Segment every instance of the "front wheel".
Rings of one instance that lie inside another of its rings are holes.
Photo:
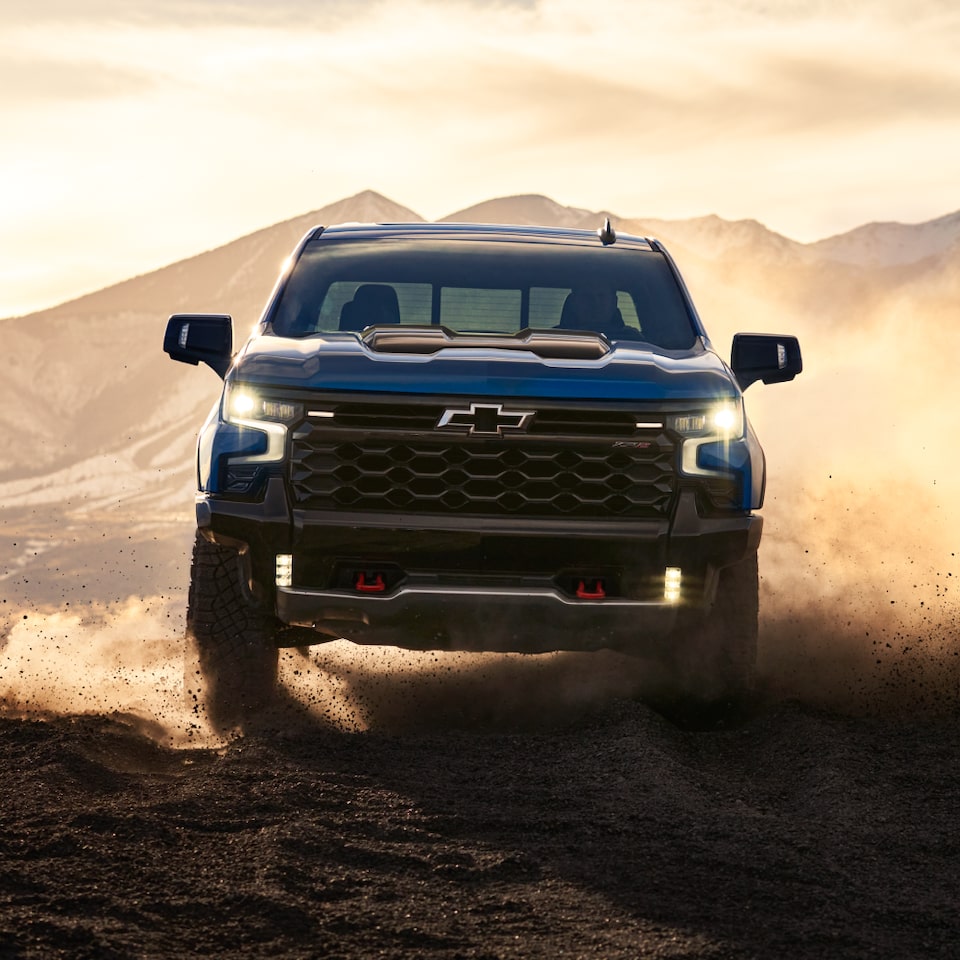
[[[194,543],[187,613],[187,639],[186,688],[204,703],[211,724],[220,732],[242,730],[247,721],[270,704],[276,695],[278,661],[277,633],[280,624],[275,618],[254,608],[248,603],[243,587],[243,573],[239,554],[233,549],[209,542],[198,532]]]
[[[715,600],[709,611],[695,621],[684,624],[675,634],[672,658],[672,671],[681,695],[690,701],[721,706],[737,706],[749,699],[754,692],[758,641],[759,584],[757,554],[753,553],[745,559],[720,571]]]

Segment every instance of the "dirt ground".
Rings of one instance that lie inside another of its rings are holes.
[[[960,956],[960,653],[957,625],[942,598],[953,577],[946,569],[923,601],[906,589],[894,598],[810,599],[793,587],[786,602],[768,585],[761,627],[761,698],[743,714],[729,719],[657,712],[642,664],[612,654],[520,656],[407,654],[335,643],[281,658],[284,705],[241,739],[218,741],[183,704],[182,615],[191,527],[186,522],[136,530],[98,518],[95,526],[41,528],[30,542],[8,537],[0,668],[0,958],[234,957],[435,958],[955,958]]]
[[[174,749],[158,742],[157,731],[135,716],[58,716],[47,719],[0,719],[0,957],[390,957],[953,958],[960,955],[960,717],[845,717],[792,702],[769,702],[729,726],[698,729],[670,722],[636,699],[618,699],[538,720],[519,702],[493,713],[488,705],[414,694],[408,716],[394,703],[376,724],[387,731],[347,732],[297,711],[220,747]]]

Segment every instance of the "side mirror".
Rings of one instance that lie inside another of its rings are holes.
[[[795,336],[738,333],[734,336],[731,351],[731,367],[742,391],[759,379],[766,384],[790,381],[802,371],[802,358],[798,340]]]
[[[223,379],[232,361],[233,344],[232,318],[227,315],[195,314],[177,314],[169,317],[164,338],[163,349],[174,360],[196,365],[203,361]]]

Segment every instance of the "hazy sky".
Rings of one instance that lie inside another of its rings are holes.
[[[918,222],[960,209],[960,5],[953,0],[503,0],[139,0],[0,0],[0,317],[46,306],[235,239],[246,233],[371,187],[431,219],[492,197],[535,191],[563,203],[631,216],[754,218],[797,240],[815,240],[876,219]]]

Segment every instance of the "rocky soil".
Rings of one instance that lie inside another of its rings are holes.
[[[390,957],[953,958],[960,955],[960,714],[851,717],[789,701],[768,701],[727,725],[670,722],[638,700],[620,698],[538,718],[515,699],[496,710],[457,697],[413,697],[406,716],[393,703],[366,732],[348,732],[299,710],[274,718],[255,731],[221,746],[171,748],[152,724],[131,715],[0,718],[0,958],[79,957]],[[531,699],[547,702],[550,690],[537,689]]]
[[[761,626],[762,698],[742,715],[728,718],[657,712],[642,664],[609,654],[522,657],[417,655],[333,644],[280,662],[286,705],[241,738],[219,741],[182,705],[182,626],[190,523],[134,527],[120,519],[71,527],[55,514],[14,515],[8,506],[2,518],[7,530],[31,529],[33,538],[6,537],[0,627],[0,959],[204,957],[459,958],[951,958],[960,956],[960,637],[949,565],[925,589],[920,570],[856,593],[792,576],[776,538],[767,543],[768,586]]]

